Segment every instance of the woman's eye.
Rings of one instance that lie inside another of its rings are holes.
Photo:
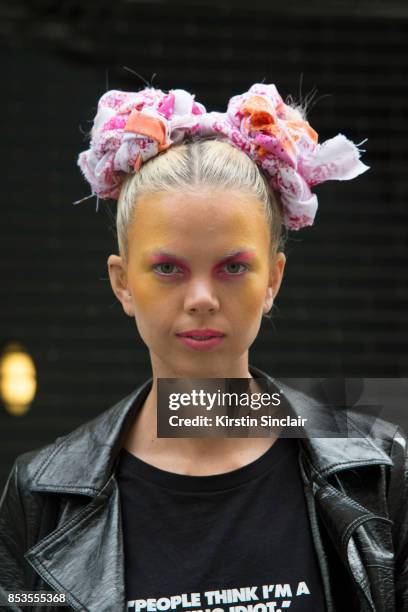
[[[225,268],[230,268],[230,273],[231,271],[231,267],[233,268],[232,271],[232,275],[237,275],[237,273],[242,273],[240,272],[244,271],[239,269],[240,266],[245,270],[248,270],[248,266],[245,264],[238,262],[232,262],[228,264],[226,264]],[[238,270],[237,268],[238,266]]]
[[[168,263],[161,263],[153,265],[153,269],[155,270],[162,276],[173,276],[178,269],[180,272],[180,268],[176,264]],[[238,276],[243,272],[249,269],[249,266],[246,264],[238,262],[232,262],[224,265],[224,269],[228,269],[227,271],[230,275],[234,275]]]
[[[157,264],[153,266],[153,269],[162,268],[162,271],[164,268],[164,272],[160,272],[158,273],[164,276],[170,276],[174,272],[174,268],[178,269],[178,268],[175,264],[167,263],[160,263],[162,264]]]

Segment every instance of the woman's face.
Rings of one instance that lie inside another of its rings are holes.
[[[150,351],[153,373],[160,377],[226,377],[243,370],[247,376],[248,350],[258,334],[263,314],[269,311],[280,284],[286,259],[281,252],[271,259],[269,253],[269,232],[265,215],[259,202],[239,192],[202,189],[198,192],[153,194],[139,199],[128,235],[128,261],[126,266],[120,257],[112,254],[108,260],[109,272],[113,289],[128,315],[134,317],[140,335]],[[204,350],[197,339],[196,346],[187,346],[177,334],[204,328],[215,329],[225,334],[219,343]]]

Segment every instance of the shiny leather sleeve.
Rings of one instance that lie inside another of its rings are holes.
[[[408,447],[406,435],[397,433],[394,439],[391,452],[391,457],[394,463],[394,467],[389,489],[389,505],[394,521],[395,561],[396,610],[400,612],[408,612]]]
[[[4,490],[0,500],[0,592],[4,598],[4,591],[17,591],[27,589],[27,585],[25,581],[24,570],[25,562],[24,557],[24,553],[26,549],[26,519],[20,495],[18,481],[19,477],[18,468],[18,461],[16,460],[9,476]]]

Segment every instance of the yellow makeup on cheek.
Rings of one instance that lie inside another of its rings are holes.
[[[136,210],[133,226],[133,231],[129,232],[129,254],[128,277],[129,284],[132,285],[132,291],[135,298],[142,309],[146,309],[162,300],[164,295],[168,292],[169,288],[158,282],[157,277],[152,269],[152,265],[145,253],[158,246],[168,243],[169,234],[167,226],[163,220],[159,222],[160,215],[153,216],[153,207],[144,206],[141,210]]]
[[[133,293],[141,308],[146,309],[163,302],[163,300],[168,295],[172,287],[172,283],[162,281],[154,270],[153,265],[148,258],[140,257],[129,266],[129,274],[133,288]]]
[[[247,277],[243,283],[237,283],[237,284],[231,295],[239,308],[240,311],[245,313],[249,318],[259,311],[260,303],[265,295],[265,276],[260,269]]]
[[[163,298],[163,289],[151,276],[142,274],[144,275],[139,276],[137,291],[135,296],[142,308],[149,308],[152,304],[156,303]]]
[[[252,209],[251,212],[253,223],[248,224],[247,214],[237,216],[231,230],[231,235],[234,244],[253,244],[256,248],[256,255],[250,263],[250,271],[243,277],[242,282],[234,283],[227,283],[228,287],[233,287],[233,298],[239,305],[239,310],[245,314],[249,318],[258,314],[260,306],[265,294],[268,276],[268,260],[269,236],[265,226],[265,222],[263,216],[255,213]]]

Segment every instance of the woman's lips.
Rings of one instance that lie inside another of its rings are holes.
[[[204,351],[209,350],[217,346],[224,340],[225,336],[211,337],[206,338],[208,339],[199,340],[186,336],[181,336],[177,335],[177,338],[186,346],[195,350],[200,351]]]

